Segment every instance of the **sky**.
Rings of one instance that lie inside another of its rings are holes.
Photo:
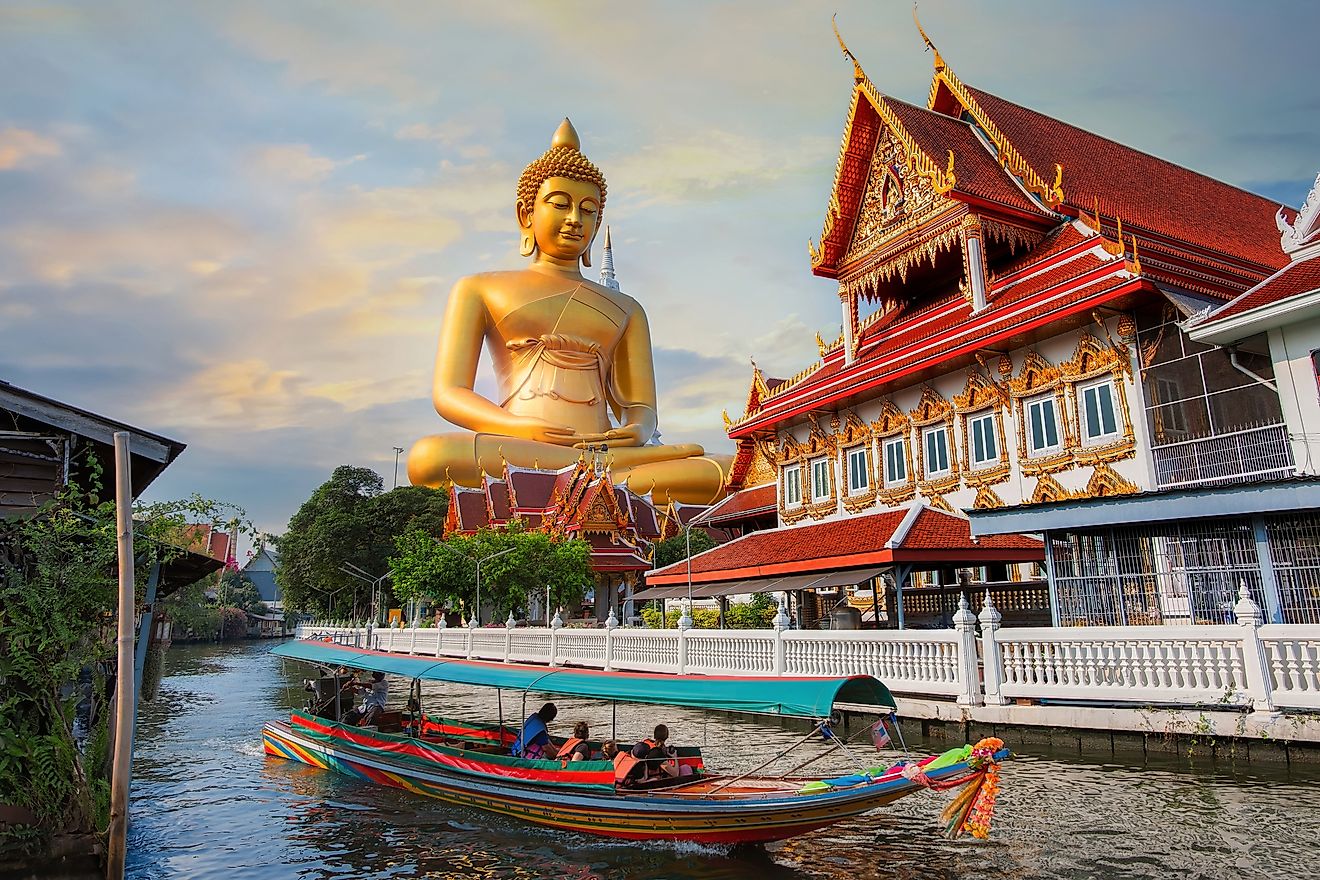
[[[199,494],[244,507],[259,528],[278,535],[299,505],[340,463],[372,467],[392,486],[396,448],[446,428],[429,403],[437,333],[450,286],[464,274],[520,266],[512,201],[517,176],[568,115],[610,185],[604,219],[612,228],[616,274],[651,319],[664,439],[730,452],[719,413],[741,414],[753,358],[771,375],[792,375],[816,358],[815,333],[834,339],[840,327],[835,283],[810,275],[807,241],[821,233],[853,77],[830,31],[831,13],[877,87],[895,97],[924,104],[932,69],[905,2],[444,2],[0,3],[0,379],[184,442],[189,448],[149,489],[148,501]],[[1314,50],[1320,5],[1307,2],[921,2],[922,23],[962,81],[1287,204],[1300,204],[1320,167],[1320,57]],[[479,390],[495,388],[484,364]]]

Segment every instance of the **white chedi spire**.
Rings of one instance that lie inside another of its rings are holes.
[[[605,235],[600,281],[603,286],[613,290],[621,290],[620,285],[614,273],[610,228],[607,224]]]

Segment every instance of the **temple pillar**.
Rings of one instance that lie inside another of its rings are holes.
[[[964,270],[967,281],[967,292],[974,312],[984,309],[987,304],[987,281],[981,223],[977,217],[970,216],[964,219],[962,227]]]
[[[856,348],[857,316],[858,312],[856,296],[848,292],[841,283],[839,291],[842,313],[842,321],[845,364],[851,364],[855,358]]]

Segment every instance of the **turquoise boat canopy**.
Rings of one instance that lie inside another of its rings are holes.
[[[897,708],[893,696],[882,682],[868,675],[841,677],[762,677],[675,675],[599,671],[451,659],[385,653],[315,641],[298,640],[282,644],[271,651],[277,656],[324,665],[382,672],[417,679],[613,701],[667,705],[817,719],[828,718],[836,701],[889,712]]]

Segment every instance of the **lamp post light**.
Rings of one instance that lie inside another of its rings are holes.
[[[686,525],[679,525],[685,539],[685,549],[687,584],[687,598],[688,608],[691,609],[693,588],[692,579],[691,554],[691,531],[700,522],[706,511],[694,516]],[[657,527],[659,527],[659,517],[664,516],[657,507],[640,496],[634,495],[636,499],[653,511],[657,517]]]
[[[395,454],[393,488],[398,488],[398,476],[399,458],[404,449],[401,447],[393,446],[392,448]]]
[[[373,627],[378,620],[377,591],[384,581],[393,575],[392,570],[387,570],[384,574],[374,578],[368,573],[359,567],[349,562],[344,562],[339,569],[343,574],[372,585],[370,614],[367,625],[367,640],[369,646]]]
[[[480,581],[481,567],[483,563],[512,552],[518,548],[512,547],[479,557],[470,556],[459,551],[440,540],[433,537],[431,539],[439,546],[456,555],[474,562],[476,571],[476,599],[474,611],[477,625],[481,625],[480,590],[481,580]]]

